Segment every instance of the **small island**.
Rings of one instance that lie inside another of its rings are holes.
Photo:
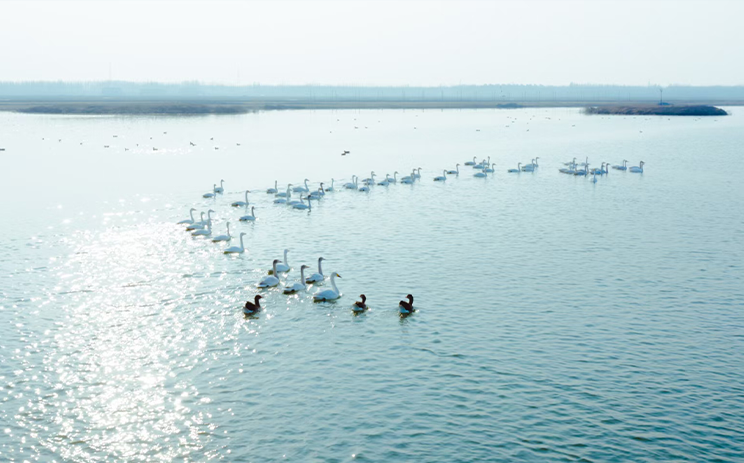
[[[637,115],[676,116],[724,116],[729,114],[724,110],[713,106],[705,105],[681,105],[679,106],[662,104],[664,105],[649,105],[621,106],[617,105],[599,106],[594,106],[585,108],[585,114],[594,115]]]

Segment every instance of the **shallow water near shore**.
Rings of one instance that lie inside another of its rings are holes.
[[[44,116],[0,113],[1,215],[6,220],[0,251],[0,461],[169,461],[174,460],[277,461],[740,461],[744,456],[744,199],[743,174],[744,119],[739,108],[726,108],[732,116],[716,118],[621,117],[584,116],[579,109],[404,111],[295,111],[181,118]],[[302,263],[316,270],[319,255],[326,273],[338,272],[342,298],[335,303],[312,303],[311,293],[289,296],[267,289],[260,314],[247,319],[239,310],[285,247],[292,270],[281,280],[297,281]],[[216,210],[213,234],[246,232],[244,255],[224,256],[224,245],[191,236],[178,225],[191,208]],[[277,205],[264,189],[274,185],[328,182],[334,177],[336,190],[304,212]],[[574,157],[592,164],[646,161],[643,175],[613,171],[597,180],[559,174],[558,168]],[[341,188],[353,175],[407,174],[421,166],[422,180],[412,185],[373,186],[368,194]],[[474,178],[470,166],[440,184],[431,178],[474,157],[491,157],[497,171],[487,179]],[[229,207],[247,188],[258,219],[255,223],[238,223],[245,209]],[[418,312],[400,319],[396,304],[411,292]],[[540,167],[533,173],[507,174],[507,170],[538,156]],[[355,316],[349,306],[364,292],[371,310]],[[226,192],[213,200],[200,197],[223,178]]]

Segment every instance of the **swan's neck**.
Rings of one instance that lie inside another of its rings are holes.
[[[287,250],[285,250],[284,253],[284,264],[288,266],[287,255]]]
[[[193,210],[190,210],[190,218],[193,224],[194,221]]]
[[[248,191],[246,191],[245,194],[245,201],[247,207],[249,201],[248,200]]]
[[[241,249],[244,249],[243,238],[244,235],[242,233],[240,236],[240,245]]]
[[[335,272],[331,277],[331,284],[336,294],[340,294],[340,293],[335,283]]]
[[[301,280],[300,280],[304,288],[305,287],[306,289],[306,284],[304,274],[304,268],[305,267],[301,268]]]
[[[321,267],[322,260],[319,259],[318,264],[318,273],[321,275],[323,275],[322,266]]]
[[[255,217],[255,212],[254,214],[255,207],[252,206],[251,209],[251,216]]]
[[[276,190],[278,186],[278,182],[279,181],[275,180],[275,185],[274,189]]]
[[[227,235],[230,236],[231,236],[230,233],[229,223],[228,222],[226,226],[227,228]]]
[[[304,184],[306,190],[308,189],[307,180],[306,181],[305,179]]]

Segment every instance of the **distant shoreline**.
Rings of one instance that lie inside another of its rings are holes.
[[[725,116],[729,114],[721,108],[709,105],[648,105],[627,105],[593,106],[585,108],[585,114],[592,115],[645,115],[668,116]]]
[[[299,110],[426,109],[505,109],[566,107],[585,108],[589,114],[614,114],[637,115],[657,114],[664,115],[684,115],[673,113],[686,106],[708,107],[712,104],[731,106],[744,105],[744,101],[734,101],[712,102],[703,105],[699,102],[675,102],[675,106],[656,106],[648,102],[588,101],[495,101],[469,100],[461,101],[371,100],[349,101],[268,99],[264,100],[216,99],[192,100],[119,100],[97,99],[78,100],[66,99],[28,99],[0,100],[0,111],[6,111],[30,114],[65,115],[127,115],[160,116],[171,115],[175,116],[198,115],[233,115],[264,111]],[[709,112],[705,114],[685,114],[688,115],[724,115]]]

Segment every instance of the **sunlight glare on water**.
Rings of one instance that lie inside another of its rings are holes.
[[[0,247],[0,461],[170,461],[174,460],[289,461],[741,461],[744,457],[744,281],[743,116],[731,107],[732,116],[723,118],[589,117],[574,109],[407,111],[287,111],[216,117],[62,117],[0,113],[4,234]],[[281,281],[296,282],[303,263],[314,272],[320,255],[325,273],[338,272],[342,299],[332,303],[312,303],[311,292],[288,296],[275,289],[262,291],[264,310],[246,319],[240,308],[286,247],[291,270]],[[215,210],[213,234],[246,232],[244,255],[223,255],[225,245],[190,236],[179,224],[190,208]],[[335,189],[305,212],[274,204],[271,186],[301,185],[306,177],[312,189],[335,178]],[[575,157],[593,164],[646,161],[643,175],[613,171],[597,180],[559,174],[558,167]],[[422,180],[412,185],[373,186],[368,194],[342,188],[352,175],[406,175],[421,166]],[[490,156],[497,172],[481,180],[463,162]],[[255,223],[237,222],[246,209],[229,207],[247,190],[258,219]],[[396,304],[412,292],[417,313],[400,319]],[[540,156],[535,173],[508,174],[506,170]],[[349,306],[364,292],[371,310],[355,317]],[[439,183],[431,179],[458,163],[462,173]],[[209,200],[201,197],[224,178],[225,194]]]

